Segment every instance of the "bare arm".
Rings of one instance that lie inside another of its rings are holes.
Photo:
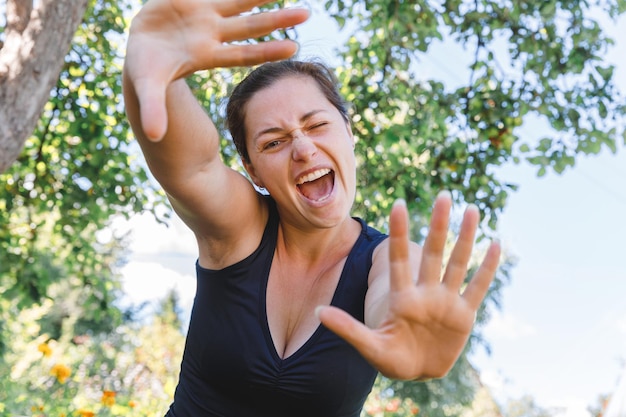
[[[183,78],[196,71],[210,68],[251,65],[290,57],[296,50],[296,45],[289,41],[270,42],[253,45],[232,45],[228,42],[258,37],[280,28],[292,26],[306,20],[308,13],[304,10],[286,10],[242,16],[240,14],[267,2],[263,0],[234,1],[230,0],[149,0],[135,18],[131,26],[123,75],[125,104],[129,120],[146,158],[150,169],[167,193],[175,209],[204,245],[218,250],[211,252],[221,259],[223,253],[228,253],[234,242],[240,241],[243,233],[259,232],[263,226],[265,213],[258,197],[248,180],[222,163],[219,153],[219,136],[214,124],[193,96]]]
[[[212,236],[216,239],[224,238],[220,232],[228,233],[228,220],[238,217],[251,217],[229,210],[229,205],[250,209],[256,208],[256,194],[250,183],[240,174],[231,170],[222,163],[219,153],[219,138],[217,130],[209,117],[200,106],[183,79],[176,80],[168,86],[166,94],[168,128],[161,140],[157,141],[149,140],[143,130],[140,121],[138,100],[132,84],[125,73],[124,80],[124,90],[127,115],[151,171],[164,189],[177,212],[198,236]],[[224,213],[235,214],[227,217]],[[227,194],[224,189],[231,190]]]

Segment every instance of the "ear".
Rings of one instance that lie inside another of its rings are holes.
[[[243,163],[244,168],[256,186],[260,188],[265,188],[265,186],[256,173],[255,169],[251,162],[247,161],[242,161]]]

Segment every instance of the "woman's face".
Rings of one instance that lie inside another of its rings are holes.
[[[354,141],[350,126],[323,94],[314,80],[307,76],[288,76],[277,81],[269,87],[258,91],[247,104],[245,110],[246,143],[251,162],[244,164],[255,184],[267,189],[277,203],[282,219],[306,223],[315,227],[331,227],[348,217],[354,200],[356,181],[355,175]]]

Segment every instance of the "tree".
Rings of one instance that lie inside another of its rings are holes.
[[[479,0],[449,0],[437,5],[420,0],[327,0],[325,9],[336,21],[347,42],[339,46],[337,70],[343,93],[352,106],[351,120],[357,139],[356,151],[360,169],[355,213],[382,229],[394,198],[404,197],[413,216],[413,238],[421,241],[434,195],[441,189],[451,189],[458,204],[476,203],[486,218],[484,233],[495,227],[498,215],[517,186],[498,179],[495,167],[525,159],[537,165],[540,176],[550,169],[559,172],[574,165],[577,155],[598,153],[604,146],[614,151],[617,138],[624,134],[624,96],[613,83],[613,68],[601,60],[610,43],[591,11],[615,18],[626,9],[625,0],[583,2],[549,0],[538,2]],[[155,213],[163,207],[164,195],[154,188],[137,156],[123,111],[120,78],[122,44],[128,10],[138,5],[131,1],[89,0],[89,6],[33,134],[29,136],[18,161],[0,176],[0,289],[4,297],[0,307],[0,321],[11,322],[15,312],[51,299],[61,287],[66,295],[81,288],[91,318],[89,327],[105,331],[115,313],[116,265],[123,243],[116,236],[105,240],[101,234],[113,218],[147,210]],[[469,365],[464,357],[448,378],[437,382],[407,383],[380,380],[386,395],[409,398],[430,415],[456,415],[471,398],[472,382],[466,378]],[[443,38],[470,51],[463,85],[454,86],[418,77],[419,59]],[[196,74],[188,80],[210,114],[220,114],[225,96],[246,70],[234,69]],[[481,342],[480,326],[500,300],[499,290],[506,281],[510,264],[505,264],[478,318],[469,349]],[[543,137],[527,138],[520,129],[533,117],[548,126]],[[223,157],[229,164],[238,165],[235,150],[224,131]],[[67,329],[64,321],[50,324],[50,329]],[[83,333],[85,328],[73,326],[70,332]],[[274,35],[297,36],[297,30]],[[19,113],[14,112],[6,120],[15,120]]]
[[[132,151],[130,130],[124,116],[121,89],[122,42],[127,23],[125,16],[137,3],[130,1],[111,2],[91,0],[68,54],[61,60],[62,68],[53,88],[47,90],[47,102],[16,163],[0,176],[0,292],[12,303],[4,309],[0,305],[0,323],[10,321],[19,310],[42,302],[52,297],[51,285],[63,282],[66,296],[78,290],[82,297],[77,301],[85,312],[75,331],[86,331],[80,323],[101,324],[103,329],[114,328],[120,315],[115,306],[115,297],[118,286],[117,266],[122,262],[121,237],[101,234],[116,216],[128,216],[145,210],[152,211],[165,199],[150,187],[146,172]],[[3,111],[13,111],[11,120],[20,120],[19,108],[3,106]]]
[[[477,204],[493,228],[510,191],[516,190],[516,185],[500,182],[493,167],[525,159],[538,167],[538,174],[543,175],[550,168],[559,173],[575,164],[575,155],[599,153],[603,146],[615,151],[617,138],[625,134],[625,102],[623,93],[615,88],[612,67],[603,61],[603,55],[612,41],[606,38],[592,12],[600,12],[614,19],[626,9],[625,0],[513,2],[498,0],[447,0],[436,6],[426,1],[379,0],[375,1],[327,0],[326,7],[346,33],[349,41],[340,48],[341,62],[339,73],[344,93],[354,105],[353,122],[359,139],[357,151],[361,157],[360,205],[370,220],[383,219],[391,200],[385,194],[405,198],[415,213],[427,213],[436,190],[445,188],[453,190],[458,199]],[[442,38],[470,52],[467,62],[459,62],[456,71],[467,80],[459,86],[450,87],[437,80],[424,80],[419,75],[419,59],[435,45],[442,48]],[[519,127],[532,118],[543,120],[550,128],[533,143],[534,138],[524,137]]]
[[[62,57],[66,54],[75,31],[83,16],[89,0],[43,0],[36,2],[32,0],[6,0],[6,26],[4,32],[4,41],[0,43],[0,103],[4,103],[0,110],[0,173],[5,171],[11,163],[17,159],[25,141],[32,133],[38,120],[44,105],[48,101],[51,88],[56,82],[63,63]]]
[[[343,94],[353,106],[352,121],[357,141],[360,170],[356,210],[371,223],[384,227],[384,219],[394,198],[403,197],[414,216],[414,237],[419,240],[423,235],[433,197],[440,189],[450,189],[459,204],[474,203],[480,208],[490,228],[496,228],[498,215],[505,206],[507,197],[518,186],[499,180],[495,167],[524,159],[537,166],[539,176],[551,169],[558,173],[574,165],[577,155],[598,153],[604,147],[616,152],[616,140],[626,134],[626,103],[623,93],[614,86],[613,67],[602,60],[611,40],[606,38],[594,16],[603,15],[613,19],[626,10],[625,0],[600,0],[589,2],[550,0],[539,2],[488,0],[447,0],[443,2],[382,0],[327,0],[325,5],[348,41],[339,47],[340,61],[338,72]],[[450,376],[432,385],[417,383],[393,382],[390,386],[395,393],[415,399],[428,415],[459,415],[446,401],[468,405],[473,385],[462,376],[470,372],[462,358]],[[441,44],[472,52],[455,67],[465,81],[456,86],[446,85],[439,80],[419,77],[420,60],[433,46]],[[540,119],[547,127],[539,138],[525,137],[519,128],[531,119]],[[487,306],[499,298],[495,290],[488,297]],[[437,398],[437,391],[446,386],[443,397],[444,401]],[[497,278],[497,284],[507,277],[503,274]],[[478,330],[484,321],[477,320]]]

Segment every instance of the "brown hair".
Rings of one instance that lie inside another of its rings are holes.
[[[245,115],[246,105],[251,98],[259,91],[270,86],[282,78],[289,76],[309,76],[317,83],[321,91],[333,106],[337,109],[347,123],[349,118],[345,102],[338,90],[338,82],[332,70],[322,63],[318,62],[308,62],[293,60],[286,60],[263,64],[252,71],[234,89],[229,99],[226,109],[226,122],[234,143],[243,161],[250,162],[246,144]]]

